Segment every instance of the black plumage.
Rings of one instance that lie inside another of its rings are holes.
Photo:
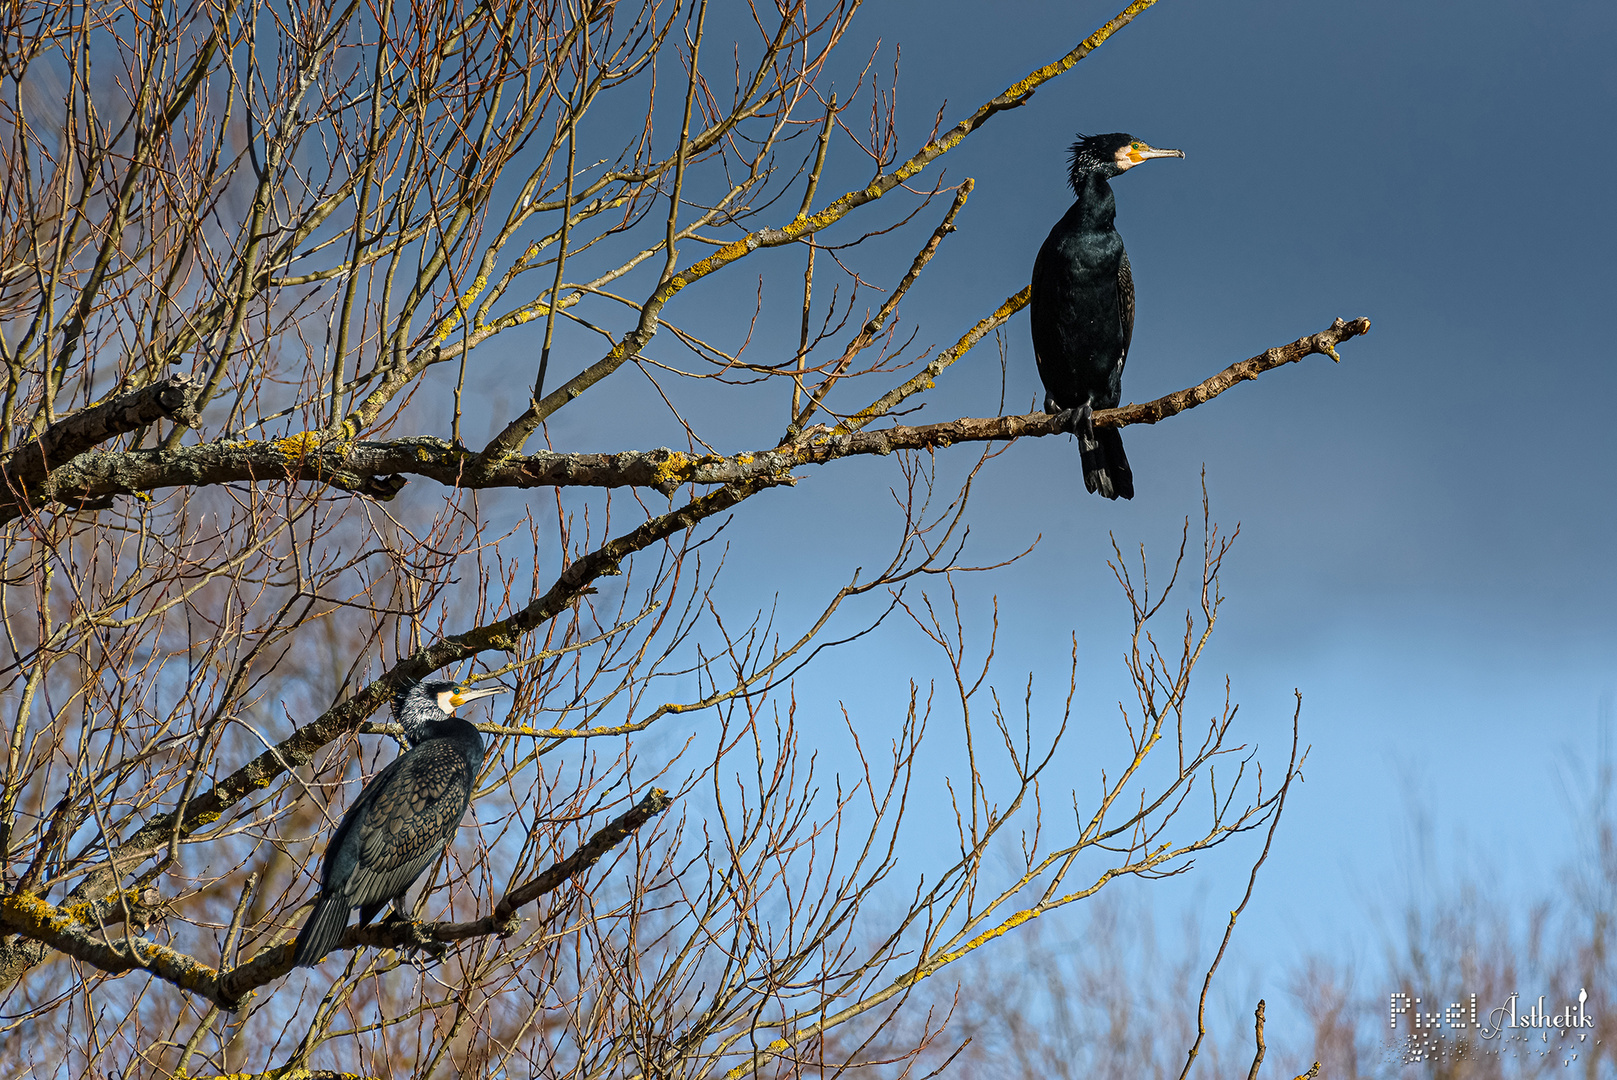
[[[1121,395],[1121,378],[1132,336],[1136,295],[1125,247],[1114,226],[1115,199],[1108,180],[1152,157],[1184,156],[1183,151],[1155,149],[1125,133],[1081,137],[1071,148],[1070,182],[1077,198],[1043,243],[1033,266],[1030,312],[1035,357],[1046,392],[1045,411],[1063,414],[1063,427],[1078,436],[1086,489],[1109,498],[1133,498],[1133,481],[1118,429],[1094,427],[1092,410],[1118,407]]]
[[[447,846],[466,811],[485,754],[481,736],[473,724],[454,715],[455,707],[501,691],[501,687],[477,691],[455,682],[433,681],[415,684],[395,697],[393,711],[411,747],[374,777],[346,813],[327,846],[322,871],[321,891],[314,909],[297,936],[293,964],[311,967],[340,942],[352,908],[360,908],[360,925],[368,924],[391,899],[400,909],[406,891]]]

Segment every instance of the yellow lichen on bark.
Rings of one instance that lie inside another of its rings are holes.
[[[679,452],[672,452],[667,459],[658,465],[653,475],[651,486],[655,488],[682,483],[690,477],[695,464],[689,455]]]
[[[433,340],[433,345],[441,345],[450,335],[487,285],[487,276],[480,273],[457,301],[455,307],[445,318]]]
[[[301,460],[309,454],[318,451],[324,438],[320,433],[312,431],[304,431],[280,439],[272,440],[270,444],[273,449],[290,460]]]
[[[0,920],[12,928],[29,936],[63,933],[72,928],[76,921],[71,915],[31,894],[25,893],[0,897]]]

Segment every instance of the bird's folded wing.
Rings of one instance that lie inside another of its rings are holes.
[[[1118,300],[1124,357],[1126,357],[1131,341],[1135,315],[1135,290],[1130,263],[1126,251],[1122,255],[1119,269],[1118,286]]]
[[[448,844],[466,811],[471,775],[461,751],[448,742],[431,741],[416,747],[388,785],[377,793],[360,827],[360,856],[344,890],[355,906],[380,902],[402,894]]]

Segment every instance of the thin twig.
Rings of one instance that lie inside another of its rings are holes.
[[[1264,1038],[1265,1008],[1265,1001],[1260,999],[1255,1010],[1255,1040],[1256,1046],[1254,1059],[1249,1071],[1248,1080],[1257,1080],[1259,1071],[1266,1049]]]

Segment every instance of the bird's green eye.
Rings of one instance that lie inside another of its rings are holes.
[[[1142,144],[1138,142],[1133,142],[1130,146],[1134,149],[1142,149]]]

